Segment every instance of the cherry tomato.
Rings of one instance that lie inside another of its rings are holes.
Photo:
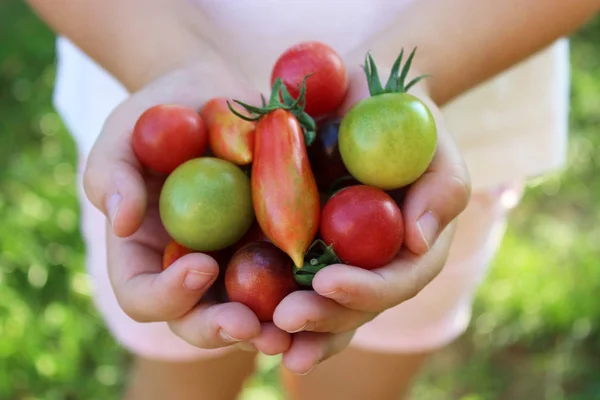
[[[242,303],[253,311],[261,322],[271,322],[276,307],[287,295],[299,289],[293,277],[293,262],[289,256],[270,242],[260,241],[250,243],[241,248],[232,256],[225,273],[225,288],[230,301]]]
[[[339,149],[343,162],[352,175],[363,184],[387,190],[399,189],[412,183],[424,173],[433,159],[437,145],[437,128],[433,114],[424,101],[406,92],[425,76],[420,76],[409,82],[405,82],[415,52],[414,49],[401,70],[402,51],[394,64],[387,83],[383,85],[378,76],[376,66],[372,58],[368,55],[365,68],[365,72],[371,96],[361,100],[352,107],[343,118],[339,131]]]
[[[208,136],[205,124],[198,112],[186,106],[165,104],[154,106],[146,110],[139,118],[134,127],[132,141],[134,153],[142,165],[156,172],[163,174],[169,174],[180,165],[189,160],[203,155],[207,148]]]
[[[340,55],[331,47],[318,41],[300,42],[290,47],[282,53],[275,63],[271,75],[271,85],[278,78],[282,79],[292,97],[297,98],[299,94],[299,88],[306,75],[313,74],[306,80],[306,100],[305,111],[314,118],[322,117],[332,112],[339,107],[344,99],[348,89],[348,76],[346,67]]]
[[[325,121],[318,126],[315,141],[307,149],[308,154],[318,188],[322,192],[326,192],[330,190],[333,184],[337,182],[340,178],[350,175],[342,160],[339,150],[338,141],[339,128],[341,123],[341,119],[331,119]]]
[[[402,245],[404,237],[404,225],[401,211],[394,200],[386,193],[380,189],[364,185],[355,185],[340,190],[331,197],[323,208],[320,232],[325,243],[332,246],[338,257],[345,263],[366,269],[374,269],[388,264],[398,253]]]
[[[169,236],[184,246],[200,252],[218,251],[232,246],[244,236],[254,221],[250,178],[239,167],[228,161],[212,157],[200,157],[185,162],[168,176],[161,190],[159,201],[159,209],[161,221]]]
[[[207,102],[202,109],[200,114],[207,127],[209,146],[215,156],[222,159],[229,161],[241,166],[251,164],[254,145],[254,135],[255,123],[239,118],[230,111],[228,107],[226,98],[214,98]],[[240,107],[235,104],[233,105],[238,108],[242,111]]]

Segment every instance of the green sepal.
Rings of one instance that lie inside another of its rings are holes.
[[[299,96],[295,99],[293,98],[284,84],[281,78],[277,78],[274,82],[268,104],[261,94],[262,106],[258,107],[247,104],[238,100],[232,100],[243,107],[251,116],[243,115],[233,108],[229,101],[226,101],[231,112],[243,120],[254,122],[259,120],[265,115],[278,109],[282,109],[288,111],[293,114],[298,121],[302,129],[306,146],[310,146],[314,142],[316,135],[316,124],[312,117],[304,111],[306,96],[306,81],[312,74],[308,74],[303,79],[302,83],[299,88]]]
[[[410,70],[417,48],[415,47],[412,51],[404,64],[402,64],[404,53],[404,49],[402,49],[399,55],[396,59],[391,69],[389,77],[384,88],[382,85],[376,65],[371,55],[367,53],[364,70],[366,75],[369,91],[371,96],[375,96],[387,93],[405,93],[417,83],[423,79],[430,76],[427,74],[418,76],[406,84],[406,79]]]
[[[293,275],[296,282],[299,286],[307,288],[312,288],[312,282],[316,274],[322,269],[329,265],[336,264],[341,262],[332,247],[327,245],[324,241],[317,239],[311,245],[307,251],[305,257],[304,265],[300,268],[294,266]]]

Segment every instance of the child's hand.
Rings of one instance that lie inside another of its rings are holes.
[[[284,364],[295,372],[304,372],[320,361],[344,349],[348,344],[355,329],[376,317],[380,313],[417,295],[441,270],[446,262],[455,227],[453,221],[465,208],[470,196],[470,179],[464,163],[452,136],[445,128],[439,110],[422,89],[415,87],[411,92],[427,103],[435,117],[438,129],[438,148],[433,161],[426,173],[408,189],[402,208],[405,224],[405,246],[394,262],[382,268],[370,270],[344,265],[331,265],[317,273],[313,281],[314,291],[302,291],[293,293],[284,299],[275,311],[274,322],[280,328],[289,332],[304,331],[295,334],[291,348],[284,354]],[[342,107],[341,114],[345,113],[352,104],[369,95],[363,72],[359,71],[351,77],[350,90],[346,104]]]
[[[166,75],[133,95],[116,109],[108,119],[89,157],[84,178],[85,191],[91,202],[108,217],[107,246],[109,277],[119,303],[127,315],[139,322],[167,321],[173,332],[191,344],[201,348],[218,348],[241,342],[251,342],[264,354],[277,354],[286,350],[290,343],[290,335],[271,324],[261,324],[255,315],[247,308],[238,303],[215,304],[205,297],[219,272],[217,261],[206,255],[197,253],[183,256],[162,273],[162,252],[169,239],[160,221],[158,210],[158,199],[164,178],[144,174],[133,152],[131,144],[132,127],[143,111],[156,104],[169,103],[181,104],[199,109],[209,98],[219,96],[233,96],[244,99],[255,94],[243,85],[219,71],[197,70],[192,67]]]

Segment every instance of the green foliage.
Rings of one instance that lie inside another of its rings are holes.
[[[53,35],[19,0],[0,1],[0,38],[14,38],[0,42],[0,399],[116,399],[125,379],[129,358],[110,336],[92,304],[84,266],[84,245],[79,232],[79,212],[75,182],[77,159],[77,149],[51,105],[54,65]],[[472,327],[466,336],[434,358],[414,389],[414,398],[424,400],[553,399],[591,400],[600,398],[600,386],[594,373],[598,364],[594,354],[600,354],[600,315],[598,259],[600,252],[600,178],[600,135],[600,53],[596,50],[600,39],[600,19],[595,20],[575,35],[572,44],[573,79],[569,168],[531,183],[521,206],[513,213],[501,251],[477,297]],[[259,373],[249,382],[243,399],[281,399],[277,378],[277,357],[261,358]]]

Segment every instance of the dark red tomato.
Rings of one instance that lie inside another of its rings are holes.
[[[325,243],[332,246],[338,257],[345,263],[366,269],[374,269],[388,264],[398,253],[402,245],[404,237],[404,225],[401,211],[394,200],[386,193],[380,189],[364,185],[355,185],[340,190],[331,197],[323,209],[320,232]]]
[[[189,160],[203,155],[207,149],[208,135],[205,124],[198,112],[191,108],[185,106],[164,104],[151,107],[141,115],[134,126],[132,141],[134,153],[142,165],[156,172],[163,174],[169,174],[180,165]]]
[[[348,76],[346,67],[340,55],[332,47],[317,41],[310,41],[296,44],[284,51],[277,60],[272,70],[271,77],[271,86],[277,78],[281,78],[292,97],[297,98],[299,94],[299,89],[306,75],[313,74],[306,80],[306,100],[305,111],[314,118],[322,117],[330,113],[339,107],[344,99],[348,89]]]
[[[293,277],[293,262],[289,256],[270,242],[260,241],[250,243],[241,248],[232,256],[225,273],[225,289],[230,301],[242,303],[253,311],[261,322],[271,322],[276,307],[287,295],[299,289]]]
[[[326,192],[330,190],[333,184],[341,178],[350,175],[342,160],[339,150],[338,143],[338,138],[339,128],[341,123],[341,119],[329,119],[318,125],[315,141],[307,149],[308,155],[319,191]]]

